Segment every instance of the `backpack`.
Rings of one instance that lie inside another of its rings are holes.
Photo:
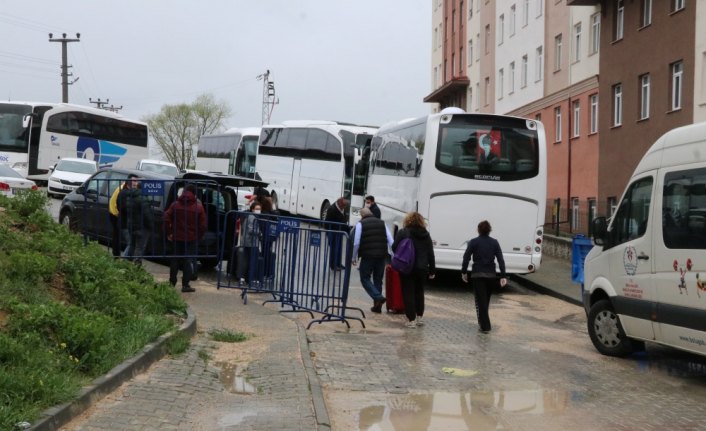
[[[399,243],[392,259],[391,264],[392,268],[403,274],[407,275],[411,273],[415,266],[416,255],[415,251],[414,244],[411,238],[404,238]]]

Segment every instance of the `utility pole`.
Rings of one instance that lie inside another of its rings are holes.
[[[62,45],[62,93],[62,103],[69,103],[68,90],[68,86],[78,81],[78,77],[70,82],[68,81],[68,77],[74,75],[68,73],[68,68],[73,66],[68,66],[67,61],[67,44],[73,42],[80,42],[80,33],[76,33],[76,39],[68,38],[67,37],[66,33],[63,33],[61,38],[53,38],[53,34],[49,32],[49,42],[60,42]]]
[[[105,109],[112,112],[118,113],[123,107],[122,105],[118,107],[111,104],[110,106],[106,106]]]
[[[100,97],[96,100],[95,101],[90,98],[89,99],[89,103],[97,105],[96,106],[96,108],[101,109],[106,109],[103,107],[109,103],[109,99],[106,99],[106,101],[101,101]]]
[[[258,80],[263,80],[262,112],[262,125],[269,124],[274,105],[279,103],[278,99],[275,95],[275,89],[274,82],[269,80],[270,71],[268,69],[266,73],[262,74],[257,77]]]

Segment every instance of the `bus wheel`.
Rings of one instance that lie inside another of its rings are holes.
[[[321,207],[320,218],[322,221],[325,220],[327,211],[330,207],[330,204],[328,200],[325,200]]]
[[[627,337],[622,327],[619,317],[615,312],[609,300],[604,299],[597,302],[592,306],[589,312],[587,325],[591,340],[598,351],[603,354],[609,356],[623,357],[628,355],[640,348],[640,342],[631,339]]]

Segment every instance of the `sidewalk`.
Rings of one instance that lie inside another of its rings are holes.
[[[577,305],[582,305],[582,288],[580,284],[573,283],[571,280],[571,262],[566,260],[544,255],[540,269],[534,273],[518,276],[513,276],[512,279],[524,286],[544,294],[552,296]]]

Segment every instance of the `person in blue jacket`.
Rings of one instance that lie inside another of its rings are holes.
[[[474,292],[476,311],[480,332],[487,333],[492,329],[489,317],[489,306],[492,288],[498,284],[495,260],[500,270],[500,286],[504,287],[507,283],[505,264],[500,246],[497,240],[489,236],[492,229],[490,223],[485,220],[478,224],[478,236],[469,241],[463,257],[461,270],[463,282],[468,283],[468,276],[467,271],[470,259],[472,258],[471,279]]]

